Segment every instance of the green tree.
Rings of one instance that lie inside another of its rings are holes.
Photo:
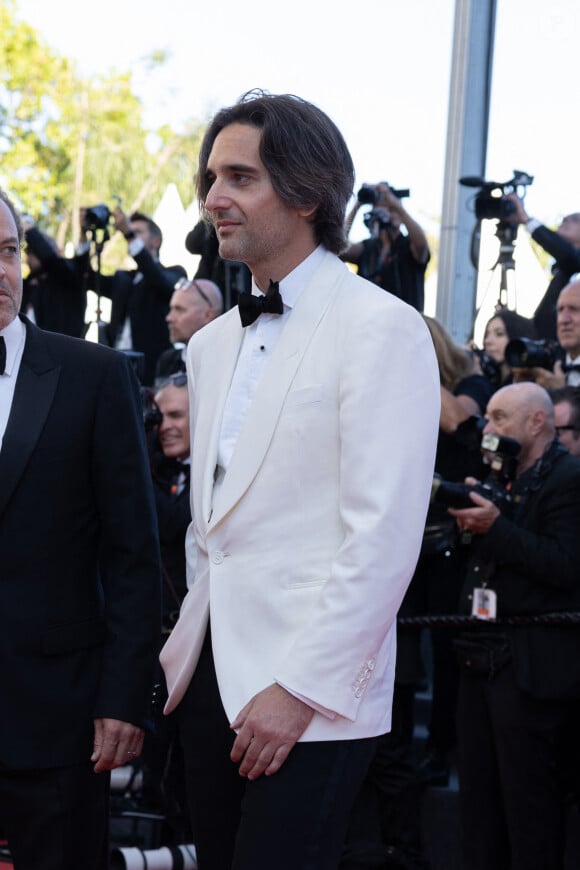
[[[1,183],[63,248],[67,241],[78,241],[78,207],[103,203],[112,208],[114,195],[121,196],[124,210],[130,212],[138,208],[148,213],[154,210],[168,183],[174,182],[184,202],[190,202],[193,193],[192,176],[203,131],[203,125],[193,118],[179,134],[167,126],[154,130],[145,128],[141,103],[132,90],[131,72],[110,72],[89,78],[80,75],[74,63],[52,50],[33,27],[17,19],[14,0],[0,0],[0,27],[4,36],[0,48],[0,129]],[[115,269],[127,248],[111,243],[102,259],[105,271]],[[164,56],[158,52],[151,60],[152,65],[163,63]]]

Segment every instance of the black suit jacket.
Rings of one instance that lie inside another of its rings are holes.
[[[0,647],[2,714],[0,718],[0,763],[13,768],[45,768],[86,762],[92,753],[94,717],[111,717],[143,726],[147,721],[160,623],[160,569],[155,510],[137,384],[125,355],[93,343],[43,331],[26,321],[27,337],[11,411],[0,454],[0,608],[3,618]]]
[[[479,586],[487,565],[495,566],[487,585],[497,592],[499,617],[531,616],[556,612],[580,612],[580,461],[561,448],[553,446],[543,475],[534,477],[534,471],[530,469],[516,481],[515,496],[524,487],[529,487],[524,501],[520,502],[513,519],[500,515],[485,536],[478,539],[477,552],[467,576],[464,592],[466,602],[474,586]],[[546,699],[580,697],[580,624],[547,625],[528,624],[508,627],[518,685],[536,697]]]
[[[77,271],[77,261],[60,256],[44,236],[35,226],[26,231],[27,249],[41,261],[43,272],[39,275],[31,275],[24,280],[22,312],[26,313],[29,305],[33,306],[35,320],[38,326],[46,330],[58,332],[76,337],[82,337],[85,331],[86,291],[82,288]]]
[[[134,270],[119,270],[111,276],[100,276],[98,287],[100,295],[110,298],[112,303],[110,324],[107,331],[110,345],[114,346],[121,332],[126,318],[130,319],[133,349],[145,354],[145,368],[143,383],[148,386],[153,386],[157,359],[162,352],[171,347],[166,319],[169,308],[169,303],[179,278],[188,277],[182,266],[164,267],[144,248],[134,258],[138,268]],[[96,288],[96,274],[89,271],[87,283],[92,290]]]
[[[558,298],[561,291],[575,273],[580,271],[580,249],[574,247],[569,241],[543,225],[537,228],[532,234],[532,238],[546,250],[555,260],[552,279],[534,314],[534,323],[539,339],[557,340],[557,323],[556,310]]]

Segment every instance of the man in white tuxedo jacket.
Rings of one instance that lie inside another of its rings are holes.
[[[389,730],[396,649],[396,615],[418,558],[431,485],[439,418],[439,378],[431,340],[420,314],[390,294],[353,274],[337,256],[344,246],[344,212],[355,185],[352,160],[339,130],[321,110],[297,97],[252,92],[216,115],[202,143],[197,181],[200,203],[216,228],[222,258],[246,262],[253,275],[252,295],[194,335],[188,347],[187,364],[192,416],[192,521],[186,541],[190,587],[176,626],[161,654],[168,690],[166,713],[176,712],[185,753],[193,828],[200,870],[334,870],[338,865],[351,806],[373,755],[376,738]]]

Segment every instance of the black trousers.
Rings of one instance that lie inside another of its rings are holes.
[[[74,767],[42,770],[13,771],[0,768],[0,828],[7,839],[16,870],[106,870],[109,866],[108,830],[108,796],[110,777],[108,773],[94,774],[92,764],[88,763]]]
[[[352,806],[375,750],[377,739],[297,743],[279,772],[269,777],[263,776],[251,782],[239,776],[237,766],[228,758],[236,735],[229,726],[219,695],[208,634],[196,671],[186,694],[176,712],[183,749],[192,828],[200,870],[336,870],[339,864]]]
[[[461,674],[458,703],[458,760],[463,850],[466,870],[562,870],[565,845],[565,807],[563,783],[560,777],[562,737],[569,712],[566,703],[555,701],[539,701],[521,691],[515,681],[513,667],[510,662],[491,680],[484,676]]]

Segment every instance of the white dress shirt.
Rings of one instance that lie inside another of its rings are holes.
[[[578,387],[580,386],[580,370],[574,370],[566,373],[565,378],[567,386]],[[572,359],[568,353],[566,355],[565,365],[580,365],[580,356]]]
[[[17,317],[6,327],[0,331],[0,335],[4,336],[6,347],[6,365],[4,374],[0,376],[0,451],[11,410],[17,378],[24,348],[26,333],[25,324]]]
[[[265,313],[260,315],[255,322],[246,327],[228,396],[225,403],[218,449],[218,465],[221,475],[228,468],[242,426],[266,365],[272,354],[286,322],[303,289],[324,257],[324,249],[320,246],[280,282],[279,288],[284,304],[284,311],[282,315]],[[252,293],[257,296],[263,295],[253,282]]]
[[[285,310],[282,315],[263,313],[254,322],[245,328],[245,332],[224,410],[218,448],[218,471],[214,493],[221,484],[232,457],[239,434],[261,378],[289,316],[303,289],[326,254],[320,246],[278,284]],[[334,719],[336,714],[280,683],[288,692],[329,719]],[[264,295],[253,282],[251,291],[255,295]]]

